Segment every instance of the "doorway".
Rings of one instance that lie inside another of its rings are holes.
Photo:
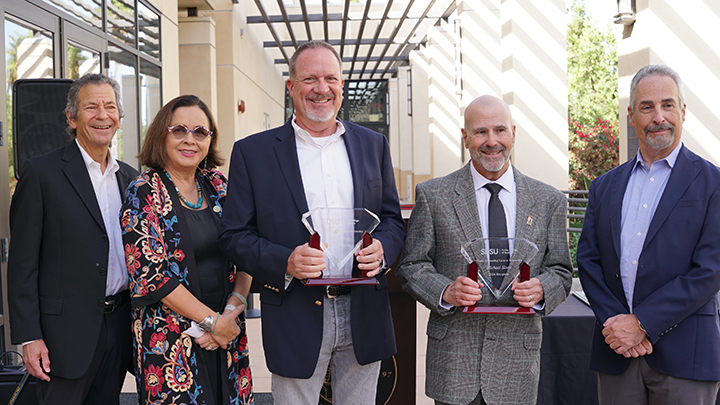
[[[9,205],[17,183],[13,161],[12,95],[13,85],[18,79],[57,78],[68,78],[75,79],[86,73],[102,73],[102,57],[106,51],[106,42],[100,37],[29,2],[17,0],[4,0],[1,8],[3,40],[2,50],[5,56],[5,67],[0,74],[4,81],[6,93],[0,114],[0,167],[7,167],[7,175],[0,176],[0,213],[3,219],[0,223],[0,267],[1,271],[0,284],[0,353],[10,349],[10,337],[7,314],[7,252],[10,233],[8,219]]]

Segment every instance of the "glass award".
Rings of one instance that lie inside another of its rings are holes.
[[[359,250],[370,245],[372,241],[371,234],[380,223],[380,219],[372,212],[363,208],[316,208],[302,215],[302,221],[310,234],[309,246],[324,251],[326,267],[319,278],[301,280],[307,285],[375,285],[380,283],[373,277],[367,278],[368,271],[358,269],[354,254]]]
[[[537,246],[528,240],[520,238],[478,238],[466,243],[461,246],[461,253],[468,263],[467,277],[483,285],[481,294],[483,298],[474,305],[462,308],[464,313],[501,314],[536,314],[532,308],[522,307],[513,298],[512,284],[517,279],[521,282],[529,280],[530,276],[530,268],[529,263],[538,252]]]

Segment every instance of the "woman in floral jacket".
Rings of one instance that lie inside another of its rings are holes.
[[[220,253],[216,243],[226,191],[226,178],[214,168],[223,163],[217,152],[216,126],[208,107],[195,96],[181,96],[169,102],[159,112],[148,130],[143,148],[139,156],[140,163],[150,168],[128,186],[120,218],[123,234],[126,261],[131,281],[136,377],[140,404],[251,404],[253,400],[244,317],[243,312],[251,280],[250,276],[235,269]]]

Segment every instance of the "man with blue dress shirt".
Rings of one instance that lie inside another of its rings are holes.
[[[628,112],[630,124],[637,132],[639,149],[635,158],[593,181],[577,255],[581,281],[597,319],[592,347],[591,368],[598,371],[599,404],[715,404],[720,378],[720,177],[719,168],[690,151],[680,140],[686,110],[681,79],[675,71],[665,65],[650,65],[641,69],[632,80]]]

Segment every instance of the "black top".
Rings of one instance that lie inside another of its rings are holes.
[[[223,292],[226,276],[228,278],[226,262],[217,246],[217,240],[220,230],[218,225],[214,218],[210,208],[199,210],[193,210],[183,206],[188,224],[188,228],[192,230],[192,243],[200,285],[200,301],[215,311],[222,313],[227,298]]]

